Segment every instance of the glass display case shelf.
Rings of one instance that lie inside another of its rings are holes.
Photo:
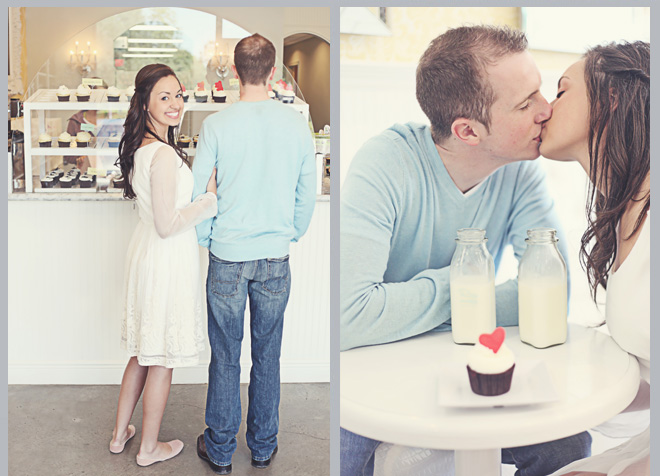
[[[80,156],[113,158],[118,156],[118,147],[109,145],[109,137],[94,137],[88,147],[59,147],[57,137],[52,137],[51,147],[41,147],[37,137],[46,130],[46,120],[50,112],[65,111],[106,111],[111,116],[114,111],[121,113],[129,109],[130,103],[123,90],[117,102],[108,101],[107,89],[93,89],[88,101],[79,101],[74,90],[72,90],[68,101],[59,101],[55,89],[39,89],[25,102],[23,108],[26,119],[24,123],[25,132],[24,160],[25,171],[32,171],[25,174],[25,193],[38,192],[40,178],[53,166],[50,157],[61,156]],[[215,103],[209,95],[207,102],[195,102],[193,91],[189,91],[189,99],[184,104],[184,114],[199,112],[211,113],[219,111],[239,101],[239,91],[228,89],[225,103]],[[294,102],[288,105],[302,114],[309,121],[309,105],[299,98],[294,96]],[[53,188],[47,191],[56,191],[61,194],[76,191],[76,188],[68,189]],[[184,149],[189,156],[195,156],[196,150],[192,145]],[[33,171],[33,158],[37,160],[39,171]],[[94,190],[84,189],[87,194],[94,193]],[[52,165],[46,165],[47,160]]]

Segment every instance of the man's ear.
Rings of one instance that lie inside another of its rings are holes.
[[[231,68],[233,72],[234,76],[235,79],[239,79],[239,78],[235,65],[231,65]]]
[[[268,81],[272,81],[274,77],[276,71],[276,67],[273,67],[270,75],[268,79]]]
[[[458,118],[452,123],[451,130],[453,136],[466,145],[477,145],[481,139],[480,132],[476,121],[463,118]]]

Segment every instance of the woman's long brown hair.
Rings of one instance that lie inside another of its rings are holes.
[[[586,208],[588,227],[581,239],[580,262],[587,273],[593,300],[596,301],[598,286],[607,287],[608,276],[617,254],[616,228],[631,200],[644,201],[643,211],[637,217],[633,232],[625,240],[638,231],[650,206],[650,190],[643,197],[638,197],[650,169],[650,44],[645,42],[598,45],[585,54],[585,76],[590,107],[589,120],[590,186]]]
[[[134,154],[141,145],[143,140],[147,136],[151,136],[161,142],[166,143],[173,147],[184,162],[189,165],[186,153],[176,144],[176,131],[179,127],[169,126],[167,134],[167,143],[158,137],[151,126],[147,111],[151,92],[156,83],[162,78],[170,76],[176,77],[175,73],[169,66],[162,64],[150,64],[142,68],[137,74],[135,80],[135,89],[124,124],[124,133],[120,141],[116,165],[120,167],[125,183],[123,197],[129,199],[134,199],[136,196],[131,184],[134,165]]]

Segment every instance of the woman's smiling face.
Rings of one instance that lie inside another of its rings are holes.
[[[156,132],[161,138],[165,138],[169,126],[177,126],[180,122],[184,104],[183,100],[181,87],[178,80],[175,76],[167,76],[160,79],[154,86],[150,94],[148,110],[149,118]]]
[[[589,163],[588,142],[589,120],[589,106],[587,88],[584,76],[585,60],[580,60],[569,67],[559,80],[557,95],[551,104],[553,108],[552,116],[544,125],[541,135],[542,142],[540,148],[541,155],[549,159],[564,161],[572,161],[576,160],[582,163],[586,161],[587,169]]]

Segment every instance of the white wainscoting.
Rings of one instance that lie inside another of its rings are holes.
[[[8,295],[8,384],[119,384],[128,357],[120,347],[121,288],[126,248],[139,216],[132,203],[119,201],[8,201]],[[291,248],[292,290],[285,318],[281,366],[282,382],[328,382],[330,354],[329,333],[329,242],[330,238],[329,201],[317,201],[313,219],[307,234]],[[206,383],[209,356],[208,342],[200,366],[175,370],[173,383]],[[246,316],[246,329],[242,355],[242,382],[249,381],[250,355],[249,316]],[[200,247],[200,257],[205,281],[208,258],[205,250]]]
[[[342,185],[352,159],[364,142],[396,123],[416,122],[429,123],[417,101],[415,92],[416,76],[416,64],[391,64],[342,62],[340,76],[341,97],[340,102],[340,127],[341,137],[340,154],[341,160],[340,181]]]

